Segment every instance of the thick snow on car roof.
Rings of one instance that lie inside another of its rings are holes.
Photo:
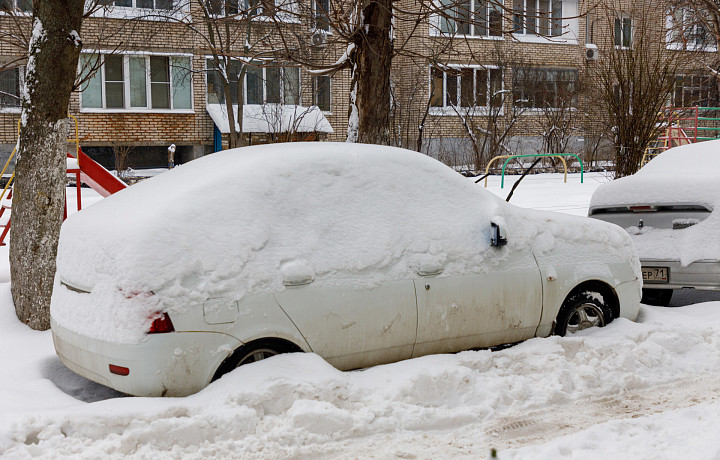
[[[282,272],[300,269],[312,271],[318,284],[370,287],[392,279],[411,278],[418,267],[427,264],[441,264],[446,274],[487,269],[482,262],[489,247],[490,220],[499,206],[497,199],[437,161],[418,153],[396,148],[338,143],[296,143],[258,146],[224,151],[198,159],[112,196],[70,217],[62,227],[58,260],[58,276],[69,285],[93,291],[94,312],[130,296],[146,318],[148,310],[164,309],[171,311],[213,298],[239,299],[250,293],[284,290]],[[77,301],[70,302],[75,312],[53,305],[53,318],[70,328],[77,322]],[[67,290],[56,289],[56,296]],[[143,295],[152,291],[160,296]]]
[[[675,203],[692,204],[700,204],[714,208],[720,198],[720,181],[716,180],[720,172],[720,139],[681,146],[667,150],[652,160],[635,174],[610,182],[599,187],[593,195],[590,204],[590,210],[600,207],[648,204],[671,204]]]

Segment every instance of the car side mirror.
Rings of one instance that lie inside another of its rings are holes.
[[[497,247],[501,247],[507,244],[507,238],[505,233],[503,229],[496,223],[492,222],[491,225],[491,246]]]

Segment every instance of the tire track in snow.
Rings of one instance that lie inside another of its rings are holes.
[[[594,398],[541,409],[517,416],[500,418],[490,427],[486,428],[485,432],[493,447],[503,450],[523,447],[579,432],[592,426],[614,420],[643,417],[655,414],[689,407],[702,403],[707,403],[720,400],[720,375],[707,375],[698,378],[684,379],[675,382],[653,386],[639,390],[629,391],[617,396]]]

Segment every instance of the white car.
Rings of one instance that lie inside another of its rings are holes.
[[[720,201],[720,141],[709,141],[672,148],[658,156],[635,174],[602,185],[593,194],[589,209],[590,217],[619,225],[631,235],[640,257],[644,282],[642,303],[666,306],[670,302],[673,290],[682,289],[720,290],[720,230],[719,217],[715,210]]]
[[[112,196],[70,217],[62,227],[51,313],[56,352],[69,368],[92,380],[133,395],[188,395],[238,366],[284,352],[314,352],[344,371],[430,354],[485,347],[605,325],[617,317],[637,318],[641,284],[638,260],[628,234],[616,226],[584,218],[519,209],[506,203],[427,155],[396,148],[342,143],[294,143],[250,147],[225,151],[198,159]]]

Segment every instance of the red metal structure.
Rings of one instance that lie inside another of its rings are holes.
[[[67,157],[67,174],[75,176],[75,182],[78,211],[82,209],[81,188],[83,183],[89,186],[101,196],[106,197],[127,187],[126,184],[84,153],[79,145],[79,141],[77,120],[71,116],[75,121],[75,138],[67,141],[74,144],[75,156],[68,152]],[[5,198],[9,201],[12,197],[12,190],[11,186],[15,176],[13,172],[5,187],[0,194],[0,202]],[[6,246],[5,239],[10,229],[11,217],[9,215],[7,221],[0,224],[2,231],[0,235],[0,246]],[[3,203],[0,207],[0,220],[6,212],[11,213],[11,204]],[[4,174],[16,151],[14,149],[0,175],[0,177]],[[67,218],[67,198],[66,200],[63,219]]]

